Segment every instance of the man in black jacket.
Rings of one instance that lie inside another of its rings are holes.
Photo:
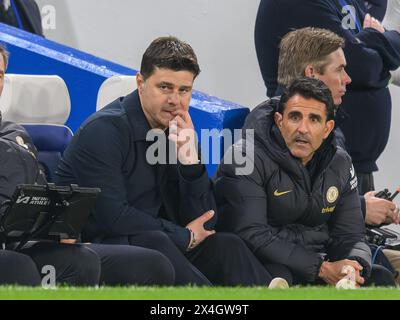
[[[254,170],[248,175],[237,175],[238,165],[226,163],[225,157],[217,172],[216,188],[217,200],[220,210],[220,217],[217,229],[232,231],[241,236],[268,270],[274,270],[273,275],[283,277],[290,283],[312,283],[321,280],[334,286],[343,276],[343,266],[352,265],[356,271],[356,283],[361,286],[369,276],[371,267],[371,252],[365,240],[365,229],[357,192],[357,179],[349,156],[344,150],[337,146],[332,131],[334,127],[334,104],[329,88],[319,80],[310,78],[302,78],[295,81],[280,98],[266,101],[267,106],[252,118],[255,122],[248,126],[254,129],[254,154],[243,147],[252,142],[247,136],[239,143],[231,147],[234,155],[237,151],[246,153],[246,160],[254,163]]]
[[[65,152],[57,173],[59,183],[64,184],[78,183],[79,185],[100,187],[102,191],[82,236],[87,241],[114,244],[129,244],[155,249],[165,254],[170,260],[176,271],[176,284],[181,285],[192,283],[202,285],[214,284],[225,285],[265,285],[271,280],[270,276],[240,238],[235,235],[226,233],[216,233],[213,229],[216,219],[216,207],[212,184],[208,177],[204,165],[199,163],[199,156],[194,136],[194,128],[188,111],[194,79],[200,72],[195,53],[189,45],[173,37],[161,37],[152,42],[143,56],[140,72],[137,76],[137,90],[130,94],[113,102],[87,119],[78,131]]]
[[[39,8],[37,4],[34,0],[0,0],[0,22],[19,28],[28,32],[43,36],[42,21],[40,12]]]

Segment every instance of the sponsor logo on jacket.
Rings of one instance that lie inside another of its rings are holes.
[[[350,184],[351,190],[355,189],[357,187],[358,183],[357,177],[355,173],[355,171],[353,165],[352,165],[350,169],[350,177],[351,175]]]
[[[332,204],[333,203],[338,199],[339,195],[339,191],[337,187],[333,186],[331,186],[328,190],[326,194],[326,198],[328,202]]]
[[[278,191],[278,190],[277,188],[274,192],[274,196],[279,197],[289,193],[293,191],[294,190],[281,191],[283,192]]]
[[[334,212],[334,211],[336,207],[337,206],[332,206],[334,207],[327,207],[322,209],[321,213],[325,214],[326,213],[330,213]]]

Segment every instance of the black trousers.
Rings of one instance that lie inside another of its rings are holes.
[[[11,285],[11,284],[27,286],[38,286],[41,282],[41,278],[37,268],[32,259],[28,256],[17,252],[6,250],[0,250],[0,285]]]
[[[129,241],[131,245],[154,249],[162,253],[169,259],[175,270],[175,285],[186,285],[190,284],[202,286],[207,285],[235,286],[268,285],[271,280],[271,276],[240,238],[234,234],[224,233],[217,233],[210,236],[194,249],[187,253],[182,253],[165,233],[160,231],[148,231],[134,234],[129,237]],[[112,238],[104,241],[112,243]]]
[[[357,177],[358,185],[357,184],[358,190],[360,195],[363,195],[368,192],[371,191],[375,190],[374,182],[374,178],[372,173],[362,173],[356,172]]]
[[[85,246],[95,252],[99,258],[101,264],[100,285],[107,285],[111,286],[118,285],[173,285],[175,281],[175,271],[171,263],[168,258],[158,251],[144,248],[127,245],[90,244]]]
[[[100,260],[97,254],[93,251],[89,249],[84,245],[78,244],[61,244],[54,242],[39,242],[30,245],[20,251],[20,253],[29,256],[33,261],[36,266],[38,272],[42,277],[47,275],[43,271],[48,265],[55,269],[56,285],[65,284],[77,286],[95,286],[99,284],[100,274]]]
[[[31,262],[30,266],[26,263],[27,268],[34,269],[35,272],[21,272],[28,274],[35,273],[37,277],[29,276],[30,281],[18,281],[21,267],[15,269],[13,276],[8,275],[5,279],[5,283],[12,283],[36,285],[40,284],[40,276],[46,276],[40,271],[46,266],[54,267],[56,274],[56,284],[66,284],[79,286],[114,285],[172,285],[175,280],[175,271],[169,260],[158,251],[125,245],[115,245],[117,246],[94,244],[60,244],[53,242],[40,242],[24,249],[19,253],[8,251],[12,254]],[[16,260],[14,266],[22,263]]]
[[[393,273],[381,265],[373,264],[371,270],[371,274],[369,278],[365,279],[365,282],[363,286],[396,286],[394,278]],[[285,266],[280,264],[269,263],[265,265],[273,277],[281,277],[287,280],[290,286],[295,285],[321,285],[326,284],[322,279],[318,279],[315,283],[307,283],[299,279]]]

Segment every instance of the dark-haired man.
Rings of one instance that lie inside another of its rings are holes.
[[[289,284],[298,283],[314,283],[320,281],[334,285],[344,276],[343,269],[344,265],[351,265],[356,271],[355,280],[358,285],[362,285],[370,274],[371,264],[371,252],[365,240],[365,229],[357,192],[357,181],[350,157],[344,150],[337,146],[332,131],[334,127],[334,104],[330,90],[322,81],[311,78],[301,78],[294,81],[281,97],[268,100],[261,112],[251,119],[254,130],[254,156],[247,154],[248,160],[254,162],[254,171],[248,175],[236,175],[237,164],[221,163],[217,173],[216,188],[217,201],[220,209],[218,229],[237,233],[249,246],[258,258],[273,275],[285,278]],[[244,146],[249,143],[246,138],[232,147],[246,152]]]
[[[137,78],[137,90],[123,98],[118,99],[93,115],[81,126],[65,153],[58,170],[58,181],[62,184],[78,183],[83,186],[96,186],[102,189],[95,209],[83,234],[83,238],[93,242],[136,245],[158,250],[168,257],[175,269],[177,285],[193,284],[204,285],[214,284],[225,285],[238,285],[269,284],[270,276],[240,238],[235,235],[226,233],[216,233],[213,229],[216,219],[216,207],[212,186],[204,167],[199,161],[192,120],[188,112],[193,83],[200,71],[196,56],[190,45],[173,37],[162,37],[154,40],[145,51]],[[155,140],[161,144],[156,148]]]

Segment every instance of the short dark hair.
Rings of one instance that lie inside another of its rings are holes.
[[[142,59],[140,72],[145,80],[152,75],[156,67],[160,68],[169,69],[176,71],[190,71],[194,76],[195,79],[200,72],[200,70],[195,52],[190,45],[176,38],[176,37],[169,36],[167,37],[160,37],[152,41],[152,42],[143,55]]]
[[[302,77],[295,80],[284,92],[281,97],[280,102],[276,111],[283,114],[284,110],[289,99],[296,95],[300,95],[306,99],[314,99],[325,104],[326,110],[327,120],[333,120],[335,115],[335,107],[331,92],[329,88],[321,81],[317,79],[313,78],[306,77]]]

